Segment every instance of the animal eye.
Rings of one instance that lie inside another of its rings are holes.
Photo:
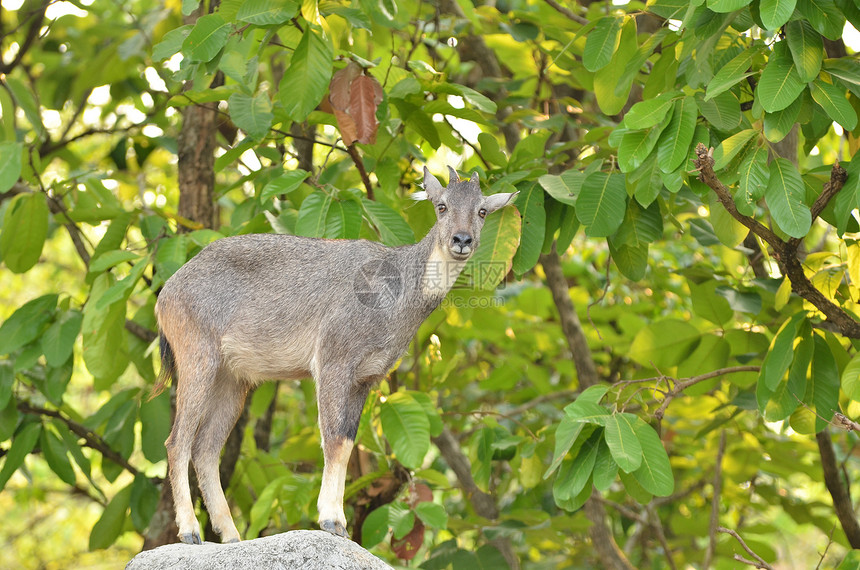
[[[443,213],[446,212],[447,208],[447,206],[443,203],[437,205],[437,209],[439,213]]]
[[[481,208],[478,213],[481,218],[486,218],[484,217],[488,214],[487,213],[486,209],[482,208]]]

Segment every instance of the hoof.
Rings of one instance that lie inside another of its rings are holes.
[[[187,544],[192,544],[201,545],[202,541],[200,535],[198,531],[194,531],[190,533],[180,533],[179,537],[181,542]]]
[[[337,521],[328,520],[320,521],[320,528],[323,530],[332,534],[346,538],[349,538],[349,536],[344,525]]]

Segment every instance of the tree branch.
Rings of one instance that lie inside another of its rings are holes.
[[[737,540],[747,553],[749,553],[756,561],[752,561],[748,560],[736,554],[734,558],[737,560],[761,569],[773,570],[772,566],[771,566],[753,551],[738,534],[738,533],[733,530],[718,526],[717,531],[721,533],[729,534]]]
[[[860,324],[840,307],[834,303],[818,290],[807,277],[800,261],[797,256],[797,248],[801,240],[794,238],[787,242],[756,220],[742,214],[738,211],[728,190],[719,180],[713,170],[714,161],[704,144],[699,143],[696,148],[696,157],[695,164],[701,181],[714,190],[725,209],[736,219],[773,248],[775,257],[780,264],[784,275],[789,279],[793,292],[809,302],[825,316],[826,320],[836,327],[839,333],[848,338],[860,338]],[[831,172],[831,178],[811,209],[813,219],[817,218],[832,198],[844,185],[845,171],[836,163]]]
[[[723,206],[734,218],[767,243],[775,250],[781,251],[785,245],[784,241],[768,228],[756,220],[739,212],[728,189],[717,177],[713,169],[715,163],[708,149],[703,143],[699,143],[695,150],[697,157],[695,161],[696,169],[699,173],[699,179],[713,190],[714,190]]]
[[[662,420],[666,410],[673,399],[679,396],[686,389],[698,383],[728,374],[744,372],[760,372],[760,366],[738,366],[719,369],[705,374],[674,382],[674,386],[666,395],[663,402],[654,415],[658,420]],[[655,380],[656,378],[647,380]]]
[[[837,463],[829,433],[826,429],[816,434],[825,484],[832,498],[834,509],[851,547],[856,549],[860,547],[860,527],[847,489],[840,478]]]
[[[84,439],[84,445],[99,452],[104,457],[119,465],[136,477],[140,472],[116,451],[112,449],[108,443],[100,436],[83,425],[78,423],[64,415],[59,411],[35,406],[25,401],[17,403],[17,409],[23,413],[46,416],[54,418],[66,424],[72,432]],[[157,484],[161,482],[161,478],[150,478],[153,482]]]
[[[722,468],[722,462],[726,445],[726,431],[722,429],[716,460],[713,487],[712,507],[711,511],[709,529],[709,541],[702,567],[705,570],[710,568],[716,549],[716,537],[719,518],[719,510],[722,480],[721,476]]]
[[[354,144],[350,144],[347,148],[348,153],[359,173],[366,190],[368,199],[370,200],[374,200],[374,194],[373,187],[363,163],[363,161]]]
[[[546,3],[551,7],[569,19],[580,24],[585,25],[589,23],[589,20],[576,14],[567,8],[561,5],[554,0],[545,0]]]

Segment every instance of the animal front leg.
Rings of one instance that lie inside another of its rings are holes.
[[[319,417],[324,457],[324,467],[318,505],[320,527],[324,530],[340,536],[348,537],[343,506],[343,500],[347,465],[353,448],[362,410],[370,388],[370,383],[354,383],[350,374],[324,373],[319,376],[317,390],[319,409]]]
[[[343,499],[347,466],[354,444],[353,440],[344,436],[331,439],[324,439],[323,446],[325,464],[323,474],[321,487],[318,501],[319,523],[321,529],[339,536],[348,537],[346,529],[346,520],[343,508]]]

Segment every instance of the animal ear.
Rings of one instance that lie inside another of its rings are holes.
[[[453,184],[454,183],[460,182],[460,180],[459,176],[457,172],[453,167],[449,166],[448,165],[449,173],[449,185]]]
[[[477,172],[473,172],[473,173],[470,178],[469,182],[476,185],[479,185],[479,178]]]
[[[435,200],[440,198],[444,192],[444,188],[440,183],[429,171],[425,165],[424,170],[424,179],[423,184],[424,190],[422,199],[428,199]]]
[[[485,197],[483,201],[483,207],[487,210],[487,214],[493,212],[513,202],[513,201],[519,193],[519,191],[511,193],[498,193]]]

